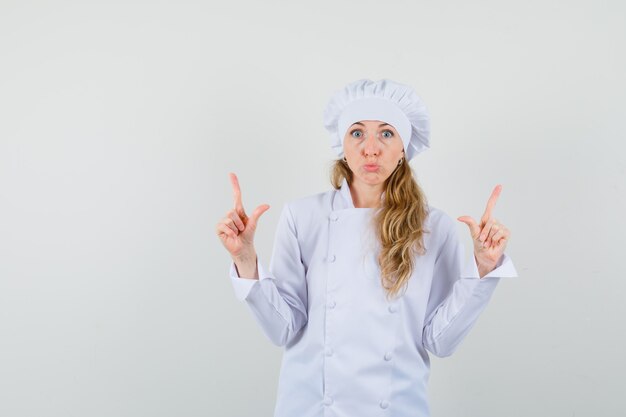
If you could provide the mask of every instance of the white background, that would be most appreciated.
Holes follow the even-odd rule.
[[[291,199],[331,189],[328,174],[333,156],[321,114],[332,93],[352,80],[388,78],[411,85],[426,102],[432,117],[431,149],[410,161],[430,203],[454,217],[470,215],[479,220],[494,185],[504,185],[494,215],[513,233],[507,249],[521,277],[501,280],[489,306],[453,357],[433,359],[429,393],[433,416],[527,417],[620,416],[624,413],[623,384],[626,345],[623,259],[626,198],[625,177],[626,7],[621,1],[497,1],[395,2],[353,1],[301,2],[117,1],[0,1],[0,416],[272,416],[282,349],[269,343],[243,304],[236,301],[228,275],[229,256],[215,234],[215,225],[233,204],[228,172],[238,173],[247,212],[266,202],[272,207],[260,218],[256,241],[257,252],[267,266],[281,205]],[[468,226],[458,222],[460,235],[471,250]]]

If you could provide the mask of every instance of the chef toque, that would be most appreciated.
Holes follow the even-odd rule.
[[[323,118],[324,125],[331,135],[331,147],[341,159],[343,155],[343,143],[346,132],[353,123],[363,120],[378,120],[388,123],[394,127],[399,134],[404,145],[405,157],[408,162],[416,155],[430,147],[430,118],[424,102],[410,86],[401,84],[388,79],[373,81],[369,79],[361,79],[350,83],[342,89],[335,92],[325,108]]]

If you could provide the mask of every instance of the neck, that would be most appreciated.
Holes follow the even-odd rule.
[[[355,208],[374,208],[379,206],[383,189],[383,184],[371,184],[359,182],[355,179],[350,187],[350,190],[353,202]]]

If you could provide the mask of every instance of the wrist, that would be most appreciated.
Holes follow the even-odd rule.
[[[475,255],[475,257],[476,263],[480,279],[481,278],[482,278],[496,268],[496,264],[486,264],[478,262],[478,261]]]
[[[257,255],[255,251],[251,250],[252,251],[246,251],[239,254],[235,256],[232,256],[232,258],[235,263],[242,264],[247,263],[256,262]]]
[[[256,252],[252,254],[241,255],[237,257],[233,257],[233,262],[238,275],[241,278],[255,279],[259,279],[257,263],[257,257]]]
[[[483,277],[495,269],[496,268],[488,268],[480,266],[478,268],[479,273],[479,277],[482,279]]]

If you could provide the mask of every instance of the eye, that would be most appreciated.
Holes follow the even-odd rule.
[[[364,135],[363,134],[360,129],[355,129],[350,132],[351,136],[355,138],[360,138]]]
[[[388,139],[392,138],[394,135],[394,133],[390,130],[384,130],[382,133],[382,137]]]

